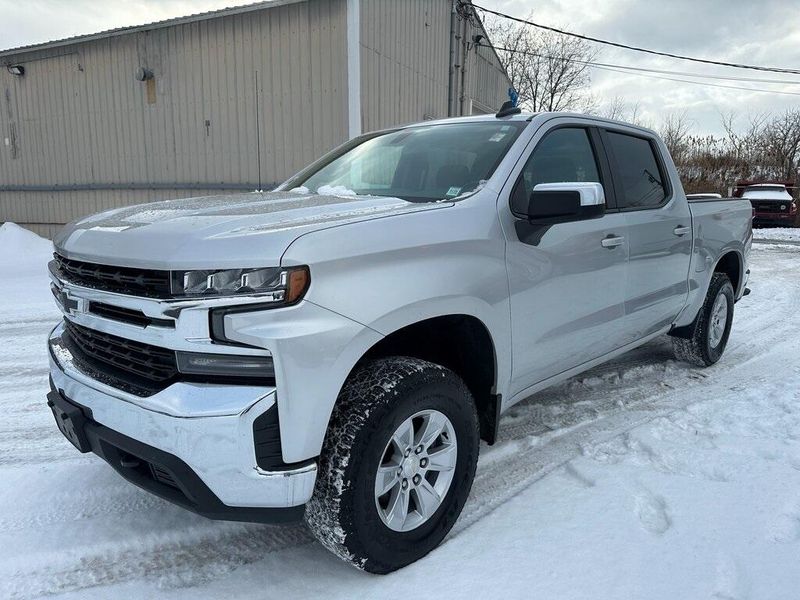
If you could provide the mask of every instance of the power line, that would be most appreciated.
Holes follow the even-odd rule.
[[[581,64],[591,68],[641,77],[701,85],[712,87],[768,94],[779,94],[789,96],[800,96],[800,92],[787,92],[779,90],[768,90],[737,85],[726,85],[719,83],[712,83],[708,81],[693,81],[689,79],[681,79],[677,77],[666,77],[662,75],[681,75],[691,77],[699,77],[718,78],[718,76],[678,71],[665,71],[658,69],[647,69],[643,67],[633,67],[626,65],[619,65],[563,56],[553,56],[498,46],[490,46],[486,44],[478,44],[482,47],[489,48],[503,52],[507,52],[551,60],[561,60]],[[762,79],[743,77],[723,77],[724,79],[736,81],[749,81],[767,83],[786,83],[792,85],[800,84],[800,81],[790,81],[774,79]]]
[[[493,48],[494,50],[536,57],[550,60],[575,62],[589,66],[603,67],[641,72],[711,79],[745,82],[766,83],[788,85],[800,85],[800,80],[794,80],[755,78],[697,73],[640,67],[573,58],[542,54],[518,49],[482,44],[477,44],[480,46]]]
[[[800,92],[794,92],[745,87],[746,86],[737,86],[700,81],[696,81],[672,77],[663,76],[644,73],[632,72],[622,69],[603,66],[595,64],[588,64],[589,67],[608,71],[612,71],[624,74],[646,77],[656,79],[708,86],[718,88],[730,89],[761,93],[800,96]]]
[[[475,8],[494,15],[517,22],[560,34],[573,37],[587,41],[611,46],[623,49],[660,56],[681,60],[713,65],[744,69],[791,74],[800,74],[800,70],[775,67],[770,67],[727,62],[693,57],[654,50],[620,43],[593,37],[568,31],[519,18],[475,4],[470,4]]]
[[[755,82],[797,85],[800,81],[775,80],[752,78],[742,78],[707,75],[676,71],[668,71],[590,61],[562,56],[561,57],[536,53],[520,50],[479,44],[483,47],[490,47],[495,50],[547,59],[551,60],[573,62],[593,68],[630,75],[714,87],[719,88],[741,90],[750,92],[800,96],[800,92],[794,92],[720,84],[704,81],[688,80],[676,77],[662,76],[671,74],[704,78],[719,78],[736,81],[751,81]]]
[[[712,74],[695,73],[683,71],[677,71],[638,67],[627,65],[615,65],[617,64],[588,61],[588,64],[593,66],[624,69],[633,71],[669,75],[686,76],[691,77],[720,80],[761,83],[788,85],[800,85],[800,80],[782,80],[758,78],[741,77]]]

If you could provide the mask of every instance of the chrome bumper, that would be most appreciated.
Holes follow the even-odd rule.
[[[57,343],[63,331],[63,324],[59,324],[50,334],[50,370],[54,386],[68,398],[91,411],[93,420],[110,429],[179,458],[188,465],[223,504],[233,507],[292,507],[304,504],[311,498],[316,477],[317,465],[313,463],[294,470],[269,472],[259,469],[256,464],[253,434],[253,421],[276,403],[275,387],[178,382],[151,396],[144,398],[124,392],[89,377],[80,371],[68,350]]]

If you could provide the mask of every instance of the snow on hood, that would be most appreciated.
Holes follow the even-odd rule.
[[[263,192],[173,200],[115,209],[82,219],[67,226],[53,240],[57,250],[68,257],[106,264],[162,269],[191,268],[238,268],[277,265],[284,251],[299,236],[312,231],[362,220],[442,207],[447,205],[413,203],[397,198],[328,193],[324,194],[309,194],[298,191]]]
[[[754,187],[746,189],[743,193],[743,198],[747,199],[764,200],[773,200],[787,202],[791,202],[792,196],[785,189],[769,188],[759,189]]]

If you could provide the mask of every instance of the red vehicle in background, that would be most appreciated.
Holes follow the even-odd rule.
[[[798,207],[797,202],[793,197],[796,190],[796,184],[792,181],[763,181],[745,180],[737,182],[732,196],[750,200],[753,207],[753,226],[796,226],[798,218]]]

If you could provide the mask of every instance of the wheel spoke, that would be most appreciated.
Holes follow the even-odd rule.
[[[437,471],[450,471],[454,469],[457,457],[456,446],[451,444],[448,444],[428,453],[429,463],[427,467],[428,470]]]
[[[417,507],[419,512],[424,519],[429,518],[438,508],[441,503],[441,498],[434,488],[427,480],[423,478],[419,486],[415,489],[415,493],[417,500]]]
[[[406,448],[411,448],[414,442],[414,438],[413,423],[411,419],[407,419],[397,430],[392,437],[392,440],[402,455]]]
[[[440,413],[437,412],[427,415],[417,436],[417,440],[414,445],[421,445],[426,449],[437,439],[442,432],[446,424],[446,418]]]
[[[399,485],[393,493],[386,511],[386,520],[391,525],[401,529],[408,515],[409,502],[410,496],[408,490],[403,490]]]
[[[374,483],[374,496],[376,509],[380,518],[389,529],[400,532],[413,530],[433,517],[447,495],[455,475],[458,452],[456,431],[448,417],[440,411],[427,409],[415,413],[402,422],[387,441],[377,466]]]
[[[399,465],[386,465],[378,468],[375,489],[375,493],[377,497],[381,497],[391,490],[394,486],[399,485]]]

